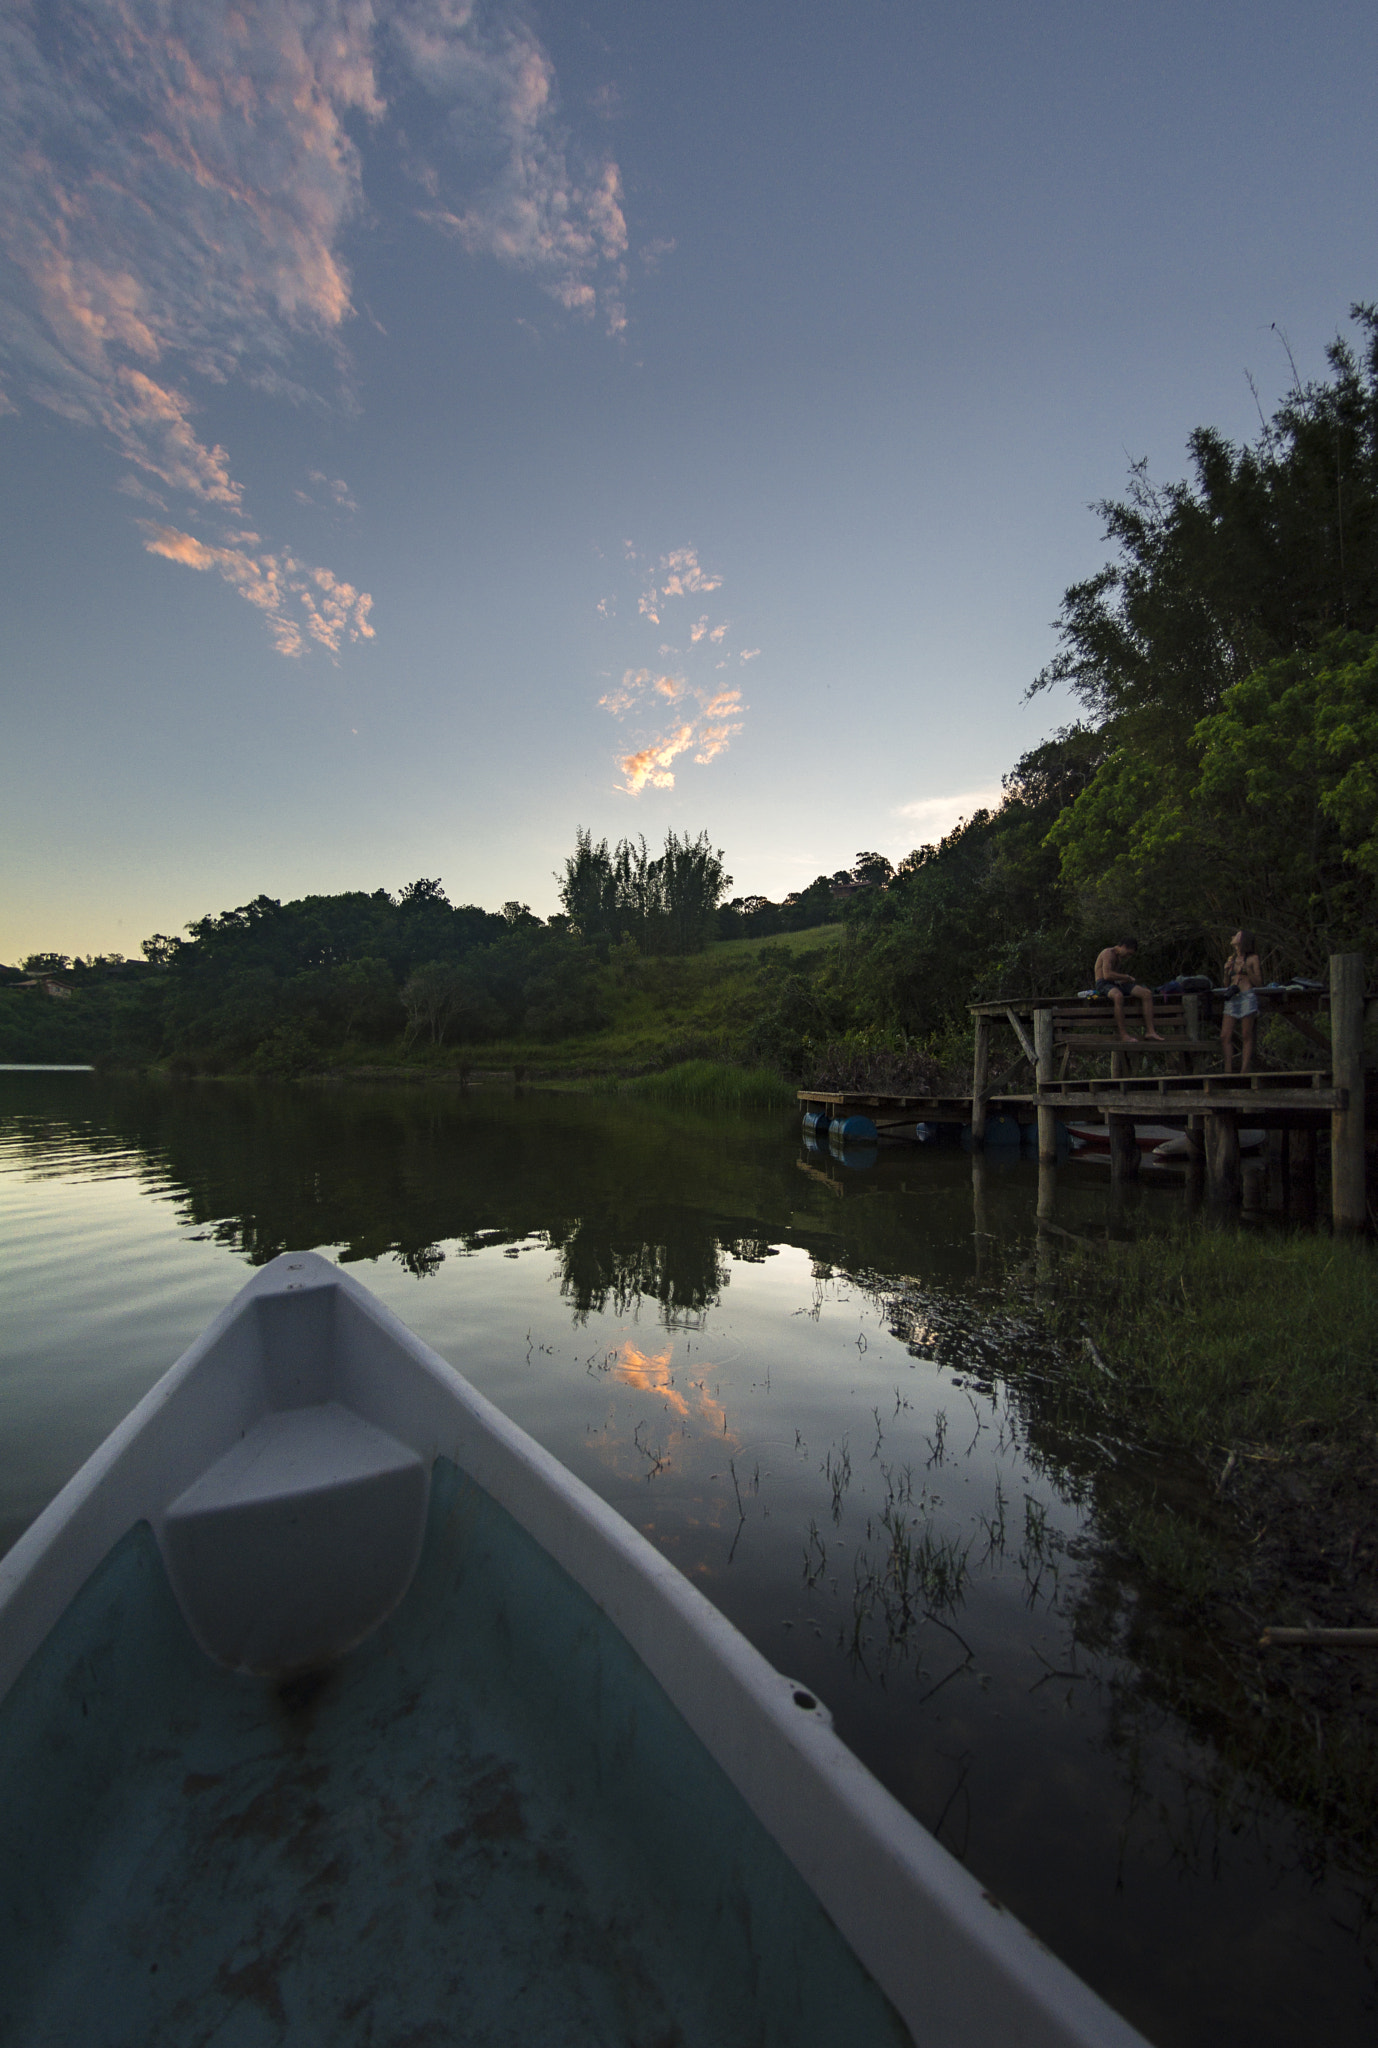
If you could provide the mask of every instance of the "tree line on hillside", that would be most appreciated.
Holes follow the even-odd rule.
[[[662,854],[652,857],[643,839],[609,848],[581,828],[559,881],[562,911],[544,921],[516,900],[496,912],[450,902],[439,880],[421,877],[394,897],[382,889],[282,902],[267,896],[190,924],[185,937],[154,934],[134,962],[112,954],[74,961],[53,952],[30,955],[20,968],[0,969],[0,1057],[23,1059],[110,1057],[164,1060],[199,1071],[298,1072],[320,1065],[331,1053],[392,1044],[425,1050],[517,1039],[546,1043],[595,1032],[609,1021],[611,959],[678,957],[702,950],[713,937],[760,936],[835,911],[829,879],[780,906],[759,898],[721,902],[730,882],[721,853],[706,838],[668,833]]]
[[[971,1000],[1084,987],[1101,945],[1137,932],[1144,979],[1219,968],[1231,931],[1250,925],[1273,972],[1318,974],[1333,950],[1375,951],[1378,868],[1378,306],[1353,307],[1357,340],[1332,343],[1325,378],[1295,385],[1248,446],[1202,427],[1190,439],[1191,476],[1164,486],[1133,466],[1126,495],[1099,507],[1114,559],[1065,593],[1057,619],[1058,652],[1029,690],[1070,687],[1082,715],[1022,756],[1005,776],[1003,800],[897,864],[874,852],[775,904],[759,896],[722,900],[731,884],[720,850],[671,832],[655,857],[641,840],[610,846],[582,830],[558,880],[563,911],[543,923],[517,902],[496,913],[450,904],[438,883],[282,904],[266,897],[147,944],[144,963],[28,964],[107,991],[109,1045],[208,1067],[296,1071],[331,1047],[399,1039],[434,1048],[517,1036],[541,1042],[598,1031],[619,1004],[618,962],[690,956],[716,938],[770,938],[841,918],[843,942],[802,956],[767,946],[717,1051],[804,1077],[857,1060],[955,1061]],[[0,1004],[0,1057],[56,1057],[76,1042],[79,1002],[30,1004],[23,1021],[13,997]]]

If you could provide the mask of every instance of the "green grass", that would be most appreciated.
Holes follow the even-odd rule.
[[[797,1106],[794,1086],[769,1070],[742,1068],[702,1059],[679,1063],[660,1072],[637,1077],[619,1084],[618,1093],[684,1106],[719,1106],[737,1109],[784,1109]]]
[[[1186,1227],[1177,1232],[1063,1254],[1047,1319],[1068,1347],[1076,1374],[1104,1406],[1201,1455],[1239,1443],[1277,1442],[1300,1434],[1337,1436],[1353,1427],[1372,1427],[1378,1409],[1378,1254],[1366,1243],[1305,1234],[1266,1236],[1250,1229]],[[1109,1371],[1102,1373],[1085,1341],[1088,1336]]]

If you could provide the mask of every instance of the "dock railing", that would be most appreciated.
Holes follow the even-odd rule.
[[[1121,1040],[1110,1000],[1063,995],[990,1001],[971,1005],[975,1028],[971,1105],[972,1146],[983,1147],[991,1098],[1009,1095],[1026,1068],[1037,1113],[1039,1158],[1046,1164],[1056,1160],[1058,1121],[1104,1121],[1108,1127],[1112,1176],[1123,1179],[1138,1171],[1135,1119],[1184,1125],[1213,1200],[1229,1204],[1240,1199],[1239,1121],[1285,1132],[1289,1178],[1314,1177],[1316,1132],[1330,1124],[1333,1222],[1339,1232],[1366,1228],[1364,1026],[1366,1007],[1363,955],[1332,955],[1329,990],[1260,989],[1260,1019],[1284,1017],[1324,1060],[1312,1066],[1282,1071],[1256,1066],[1245,1076],[1220,1072],[1220,1038],[1210,1029],[1220,997],[1192,994],[1154,1000],[1154,1023],[1162,1042],[1144,1039],[1138,1002],[1125,998],[1126,1028],[1136,1036]],[[1090,1077],[1073,1071],[1091,1061],[1102,1069]]]

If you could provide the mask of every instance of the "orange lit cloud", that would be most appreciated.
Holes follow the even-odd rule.
[[[694,743],[694,726],[686,723],[673,734],[621,759],[620,766],[628,793],[635,795],[648,785],[658,788],[674,787],[674,777],[669,764]]]
[[[233,536],[238,545],[212,546],[176,528],[146,523],[144,545],[149,553],[201,572],[214,570],[248,602],[264,614],[278,652],[293,659],[303,655],[308,635],[334,656],[346,641],[373,639],[375,630],[368,620],[373,598],[324,569],[306,567],[287,555],[247,552],[260,538],[252,533]]]
[[[349,389],[343,334],[354,310],[345,239],[365,218],[360,137],[391,120],[404,168],[432,203],[428,216],[468,252],[520,271],[562,308],[624,332],[628,234],[619,168],[602,146],[581,158],[560,118],[553,65],[518,0],[263,0],[247,7],[218,0],[23,0],[5,10],[0,85],[0,238],[8,383],[0,413],[27,401],[107,436],[132,467],[125,489],[162,511],[170,493],[197,509],[237,510],[246,495],[223,448],[195,431],[194,386],[246,380],[258,395],[317,400],[300,365],[325,360]],[[257,555],[254,574],[236,565],[234,546],[212,550],[216,566],[263,610],[283,651],[366,637],[366,601],[332,571],[286,570],[287,552]],[[354,509],[346,484],[317,471],[298,500],[338,512]],[[276,587],[270,561],[286,581],[291,610],[263,597]]]
[[[626,667],[619,683],[599,697],[599,706],[620,720],[639,718],[645,728],[644,743],[620,758],[623,791],[635,797],[647,789],[671,789],[675,784],[674,762],[689,752],[698,766],[714,762],[745,729],[741,691],[695,680],[694,663],[704,664],[704,655],[722,646],[729,629],[726,622],[710,627],[707,612],[689,623],[686,672],[657,674],[649,667]],[[693,547],[678,548],[660,556],[648,581],[645,558],[630,541],[623,542],[624,556],[640,585],[638,615],[652,625],[659,625],[664,604],[692,592],[717,590],[723,577],[705,572]],[[671,732],[656,729],[658,713],[665,703],[694,707],[691,718]],[[753,660],[761,651],[753,648],[739,657],[725,656],[712,667],[721,670],[734,659]],[[612,600],[604,599],[597,609],[610,622],[614,611]],[[660,657],[677,655],[678,650],[662,644]]]

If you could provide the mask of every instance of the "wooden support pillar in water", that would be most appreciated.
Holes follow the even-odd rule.
[[[990,1239],[986,1196],[987,1192],[987,1165],[982,1151],[974,1149],[972,1155],[973,1229],[976,1269],[979,1276],[983,1271]]]
[[[1204,1117],[1207,1190],[1209,1202],[1218,1207],[1238,1207],[1241,1197],[1241,1171],[1237,1121],[1234,1111],[1208,1111]]]
[[[1188,1193],[1198,1199],[1204,1188],[1206,1171],[1204,1117],[1198,1115],[1188,1118],[1187,1133],[1191,1146],[1187,1160],[1186,1174]]]
[[[1036,1009],[1033,1016],[1036,1084],[1039,1090],[1052,1084],[1055,1078],[1053,1041],[1054,1029],[1053,1011],[1046,1009]],[[1057,1161],[1057,1118],[1054,1110],[1040,1102],[1037,1113],[1038,1137],[1038,1155],[1040,1164]]]
[[[1108,1116],[1110,1162],[1112,1182],[1123,1182],[1137,1177],[1140,1165],[1140,1154],[1132,1116],[1116,1114]]]
[[[1296,1128],[1285,1132],[1286,1147],[1284,1155],[1287,1209],[1296,1221],[1306,1224],[1314,1223],[1316,1211],[1316,1180],[1317,1152],[1316,1131],[1310,1128]]]
[[[989,1078],[990,1020],[985,1014],[978,1014],[975,1019],[975,1044],[972,1091],[972,1121],[971,1126],[973,1150],[978,1151],[984,1148],[986,1128],[986,1107]]]
[[[1362,1232],[1367,1223],[1364,1151],[1365,1112],[1363,1059],[1364,963],[1362,954],[1349,953],[1330,956],[1330,1006],[1333,1086],[1347,1091],[1347,1107],[1332,1112],[1332,1217],[1336,1233]]]

